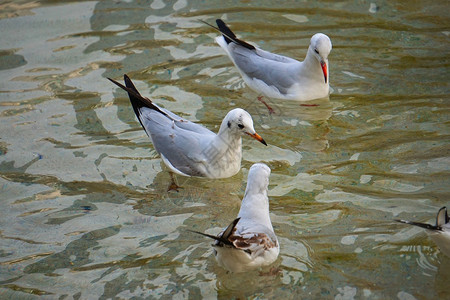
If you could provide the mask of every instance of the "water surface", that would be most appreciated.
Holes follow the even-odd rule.
[[[3,298],[93,299],[100,298],[171,298],[396,299],[446,299],[450,280],[450,258],[444,256],[422,230],[393,222],[394,217],[433,223],[438,209],[449,204],[449,40],[450,26],[447,1],[259,1],[257,6],[253,1],[152,1],[20,1],[0,3],[0,293]],[[243,170],[236,176],[222,180],[175,177],[182,189],[167,192],[170,176],[135,117],[126,94],[110,83],[105,77],[120,79],[127,72],[143,95],[190,120],[197,121],[216,132],[225,113],[238,106],[252,113],[256,129],[269,144],[268,148],[244,137]],[[227,21],[241,38],[255,43],[264,49],[303,60],[311,36],[318,31],[329,35],[333,43],[330,59],[330,80],[333,91],[329,98],[311,102],[315,106],[301,106],[298,102],[269,99],[277,114],[271,116],[256,99],[258,95],[245,86],[236,69],[213,40],[217,33],[199,21],[213,22],[220,17]],[[215,234],[237,216],[250,165],[262,161],[272,168],[269,190],[272,222],[281,244],[281,255],[272,268],[245,274],[229,274],[215,264],[209,240],[186,231],[192,229]]]

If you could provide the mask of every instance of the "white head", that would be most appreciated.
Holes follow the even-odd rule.
[[[327,83],[328,79],[328,70],[327,66],[328,62],[328,56],[332,49],[331,39],[326,35],[321,33],[317,33],[312,36],[308,52],[312,54],[320,63],[324,75],[325,83]]]
[[[225,131],[232,135],[240,135],[245,134],[249,135],[262,143],[267,146],[267,145],[263,138],[258,134],[256,132],[253,126],[253,121],[251,115],[246,111],[240,108],[235,108],[228,113],[223,120],[219,131],[219,135]]]
[[[267,192],[268,187],[269,183],[269,178],[271,171],[267,165],[263,163],[257,163],[252,165],[249,171],[248,175],[246,191],[246,195],[250,190],[254,193],[263,193]]]

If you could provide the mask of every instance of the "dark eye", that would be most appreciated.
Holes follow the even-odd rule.
[[[238,127],[241,129],[245,128],[244,127],[244,125],[242,124],[238,124]]]
[[[319,52],[316,48],[314,49],[315,53],[319,54]]]

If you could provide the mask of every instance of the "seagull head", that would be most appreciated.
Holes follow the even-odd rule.
[[[248,174],[247,185],[244,198],[250,195],[259,194],[263,194],[267,195],[267,191],[269,183],[269,178],[271,171],[267,165],[263,163],[256,163],[251,166]]]
[[[266,164],[262,163],[256,163],[251,166],[248,176],[248,181],[256,181],[253,183],[259,182],[264,189],[267,189],[269,182],[269,178],[271,171],[271,170]]]
[[[309,48],[309,50],[312,54],[319,62],[321,66],[324,77],[325,83],[329,82],[328,81],[328,56],[331,51],[332,47],[331,41],[329,37],[322,33],[317,33],[312,36]]]
[[[232,110],[227,114],[222,123],[220,131],[226,130],[233,134],[237,134],[241,135],[246,134],[252,137],[267,146],[267,144],[264,140],[255,130],[253,126],[253,121],[251,115],[246,111],[240,108],[237,108]]]

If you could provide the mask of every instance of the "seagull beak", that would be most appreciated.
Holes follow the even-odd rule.
[[[320,62],[324,76],[325,83],[327,83],[327,67],[326,63],[322,60]]]
[[[260,142],[266,146],[267,146],[267,144],[264,140],[259,134],[256,133],[252,134],[247,132],[245,133],[249,135]]]

